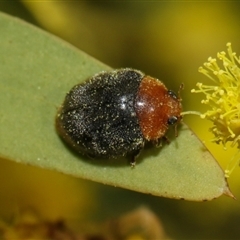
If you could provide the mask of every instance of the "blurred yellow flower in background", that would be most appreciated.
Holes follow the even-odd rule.
[[[232,142],[231,146],[234,147],[236,143],[240,148],[240,59],[232,50],[231,43],[227,43],[227,54],[223,51],[218,53],[217,57],[222,63],[222,68],[219,66],[216,58],[209,57],[208,62],[204,63],[204,67],[200,67],[199,71],[211,79],[214,84],[212,85],[204,85],[199,82],[197,84],[198,90],[192,89],[192,93],[203,93],[206,97],[200,102],[207,105],[211,108],[201,115],[201,117],[212,121],[213,125],[210,130],[215,136],[212,141],[223,145],[226,150],[226,142]],[[226,176],[229,176],[239,161],[236,154],[230,162],[226,170]]]

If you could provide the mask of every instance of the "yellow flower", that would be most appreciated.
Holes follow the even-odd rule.
[[[212,81],[213,85],[204,85],[201,83],[197,83],[198,90],[192,89],[191,93],[192,92],[197,93],[201,93],[205,94],[205,98],[200,102],[207,105],[211,108],[200,116],[213,122],[213,126],[209,130],[216,136],[211,140],[219,144],[223,144],[224,148],[226,148],[226,142],[232,142],[231,146],[237,145],[238,148],[240,148],[240,59],[232,50],[231,43],[227,43],[227,55],[224,51],[217,54],[218,59],[210,57],[208,58],[208,62],[204,63],[204,67],[200,67],[199,71],[208,77]],[[234,169],[226,170],[227,175]],[[222,63],[222,65],[220,68],[218,63],[219,59]]]

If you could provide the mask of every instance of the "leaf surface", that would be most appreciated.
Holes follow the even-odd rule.
[[[126,159],[114,160],[90,160],[71,151],[61,140],[56,133],[54,123],[57,109],[63,101],[66,93],[76,84],[82,82],[87,78],[102,70],[109,70],[110,68],[63,41],[18,19],[0,13],[0,27],[1,31],[0,40],[0,157],[25,164],[29,164],[43,168],[55,170],[66,174],[145,193],[172,198],[200,201],[213,199],[223,194],[232,195],[229,189],[222,170],[215,160],[189,128],[183,124],[176,139],[171,139],[171,143],[160,148],[146,148],[138,159],[136,167],[132,169]]]

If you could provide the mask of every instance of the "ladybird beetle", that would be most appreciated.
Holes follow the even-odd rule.
[[[116,158],[123,156],[131,156],[131,165],[134,166],[136,158],[144,146],[145,142],[149,141],[157,145],[160,139],[164,137],[168,129],[169,125],[174,125],[180,122],[182,109],[180,97],[166,87],[160,80],[146,75],[141,71],[127,68],[108,72],[104,71],[97,74],[90,78],[85,82],[75,86],[68,92],[64,101],[58,112],[56,119],[56,129],[60,136],[71,146],[80,153],[84,154],[91,158],[101,158],[103,159]]]

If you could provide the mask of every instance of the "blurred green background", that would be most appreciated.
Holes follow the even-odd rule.
[[[170,1],[23,1],[0,1],[0,10],[25,20],[60,37],[113,68],[130,67],[138,69],[161,80],[171,89],[177,91],[180,84],[184,83],[185,87],[182,93],[184,110],[203,110],[200,101],[203,96],[190,94],[190,90],[194,88],[198,81],[207,83],[208,79],[198,72],[198,67],[204,63],[209,56],[215,57],[218,51],[226,51],[226,43],[231,42],[234,51],[240,55],[240,15],[240,2]],[[21,165],[8,161],[1,160],[0,175],[0,215],[5,219],[10,219],[19,212],[30,207],[37,210],[42,216],[53,220],[62,217],[68,220],[72,225],[77,227],[81,222],[96,222],[115,217],[140,205],[145,205],[158,214],[168,235],[172,238],[179,239],[238,239],[240,234],[239,222],[240,218],[240,200],[233,201],[225,196],[211,202],[197,203],[167,199],[146,195],[78,179],[58,173]],[[210,143],[212,135],[207,131],[211,123],[201,120],[195,116],[186,116],[184,120],[205,143],[224,169],[236,149],[223,150],[221,146]],[[240,199],[239,180],[239,168],[237,168],[229,179],[230,187],[236,197]]]

